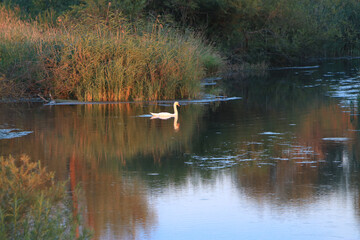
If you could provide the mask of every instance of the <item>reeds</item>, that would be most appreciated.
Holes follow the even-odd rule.
[[[76,24],[65,18],[59,18],[59,25],[58,29],[50,28],[42,28],[33,23],[26,23],[19,20],[13,12],[0,7],[0,51],[1,55],[0,72],[5,73],[0,85],[0,93],[11,83],[16,83],[19,92],[32,94],[39,93],[46,95],[50,93],[57,98],[76,99],[86,101],[150,100],[184,98],[197,98],[200,93],[200,80],[209,72],[214,73],[222,65],[222,60],[211,47],[204,44],[201,39],[193,34],[181,34],[170,28],[166,29],[157,21],[140,29],[128,23],[120,16],[106,16],[106,20],[101,20],[80,24]]]
[[[52,29],[44,32],[35,22],[31,24],[20,20],[16,11],[11,11],[0,5],[0,98],[13,97],[21,97],[32,93],[42,91],[38,88],[43,87],[38,82],[44,82],[44,63],[41,59],[41,56],[45,54],[47,45],[54,41],[56,32]]]

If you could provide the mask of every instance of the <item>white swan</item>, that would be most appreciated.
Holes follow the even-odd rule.
[[[174,113],[164,112],[156,113],[152,113],[150,112],[152,116],[151,118],[154,119],[154,118],[165,119],[163,120],[168,119],[173,117],[177,117],[178,115],[178,113],[177,106],[181,107],[180,106],[179,102],[175,101],[177,102],[174,102],[173,106],[174,110]]]

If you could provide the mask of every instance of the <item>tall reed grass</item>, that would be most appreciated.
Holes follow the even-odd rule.
[[[66,16],[58,19],[59,26],[55,28],[43,28],[34,23],[22,22],[15,13],[0,6],[0,71],[3,75],[0,86],[0,96],[5,97],[8,90],[15,95],[20,93],[29,95],[39,93],[47,95],[50,93],[57,98],[75,99],[87,101],[153,100],[162,99],[189,98],[197,98],[200,93],[200,80],[207,74],[217,72],[222,64],[222,59],[211,46],[205,45],[200,38],[192,34],[181,34],[170,28],[165,28],[157,21],[142,27],[142,31],[119,15],[106,16],[106,21],[94,19],[79,24]]]
[[[65,185],[54,183],[54,174],[47,172],[45,168],[41,167],[39,163],[32,163],[27,156],[21,156],[19,161],[10,156],[9,158],[0,157],[0,238],[5,240],[10,239],[90,239],[90,234],[86,228],[81,228],[82,232],[78,231],[79,222],[73,216],[71,209],[67,203],[67,197],[65,191]]]
[[[18,10],[11,11],[0,5],[0,98],[9,97],[20,97],[43,91],[45,85],[47,84],[44,78],[45,69],[45,65],[41,57],[46,54],[46,46],[50,44],[55,39],[56,33],[53,29],[48,29],[47,31],[43,31],[35,22],[30,24],[30,23],[20,20]]]

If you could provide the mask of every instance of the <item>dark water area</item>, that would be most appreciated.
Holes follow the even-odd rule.
[[[303,68],[273,70],[260,77],[234,78],[218,84],[227,89],[227,95],[241,98],[228,101],[196,102],[180,102],[179,118],[166,120],[148,118],[149,112],[172,111],[171,103],[131,103],[45,106],[41,104],[0,104],[0,156],[27,154],[34,160],[39,160],[50,170],[55,171],[58,180],[67,180],[71,191],[80,183],[83,189],[73,208],[79,209],[88,225],[95,230],[95,239],[360,239],[360,142],[359,103],[360,79],[358,70],[360,61],[341,60]]]

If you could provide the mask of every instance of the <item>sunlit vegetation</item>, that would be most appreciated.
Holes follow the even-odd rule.
[[[0,12],[0,93],[2,98],[22,95],[33,96],[40,93],[44,96],[92,101],[149,100],[199,97],[200,91],[199,82],[205,75],[214,75],[223,70],[224,60],[215,49],[219,49],[228,60],[234,70],[241,71],[245,70],[256,71],[265,69],[269,65],[285,65],[299,63],[311,58],[343,56],[347,55],[354,56],[359,54],[359,18],[357,13],[360,8],[360,2],[352,0],[342,1],[332,0],[314,1],[306,0],[294,1],[272,0],[217,0],[209,1],[205,0],[185,1],[180,0],[152,1],[65,0],[44,1],[2,0]],[[212,42],[211,46],[204,42]]]
[[[223,60],[211,46],[204,44],[202,38],[191,32],[185,34],[162,23],[159,18],[154,18],[136,25],[109,4],[101,5],[92,2],[86,5],[82,5],[57,18],[56,27],[40,24],[35,21],[28,21],[20,20],[19,14],[1,5],[0,12],[0,55],[1,59],[0,70],[2,74],[0,88],[1,97],[11,97],[15,95],[33,95],[40,94],[53,97],[91,101],[148,100],[187,98],[195,98],[200,96],[200,80],[207,75],[216,73],[222,64]]]
[[[90,239],[91,236],[86,228],[79,229],[80,223],[76,216],[73,216],[71,209],[68,205],[68,201],[64,185],[55,183],[54,178],[54,174],[47,171],[36,162],[31,162],[27,156],[22,156],[17,160],[11,156],[6,158],[0,156],[0,239],[7,239]]]

